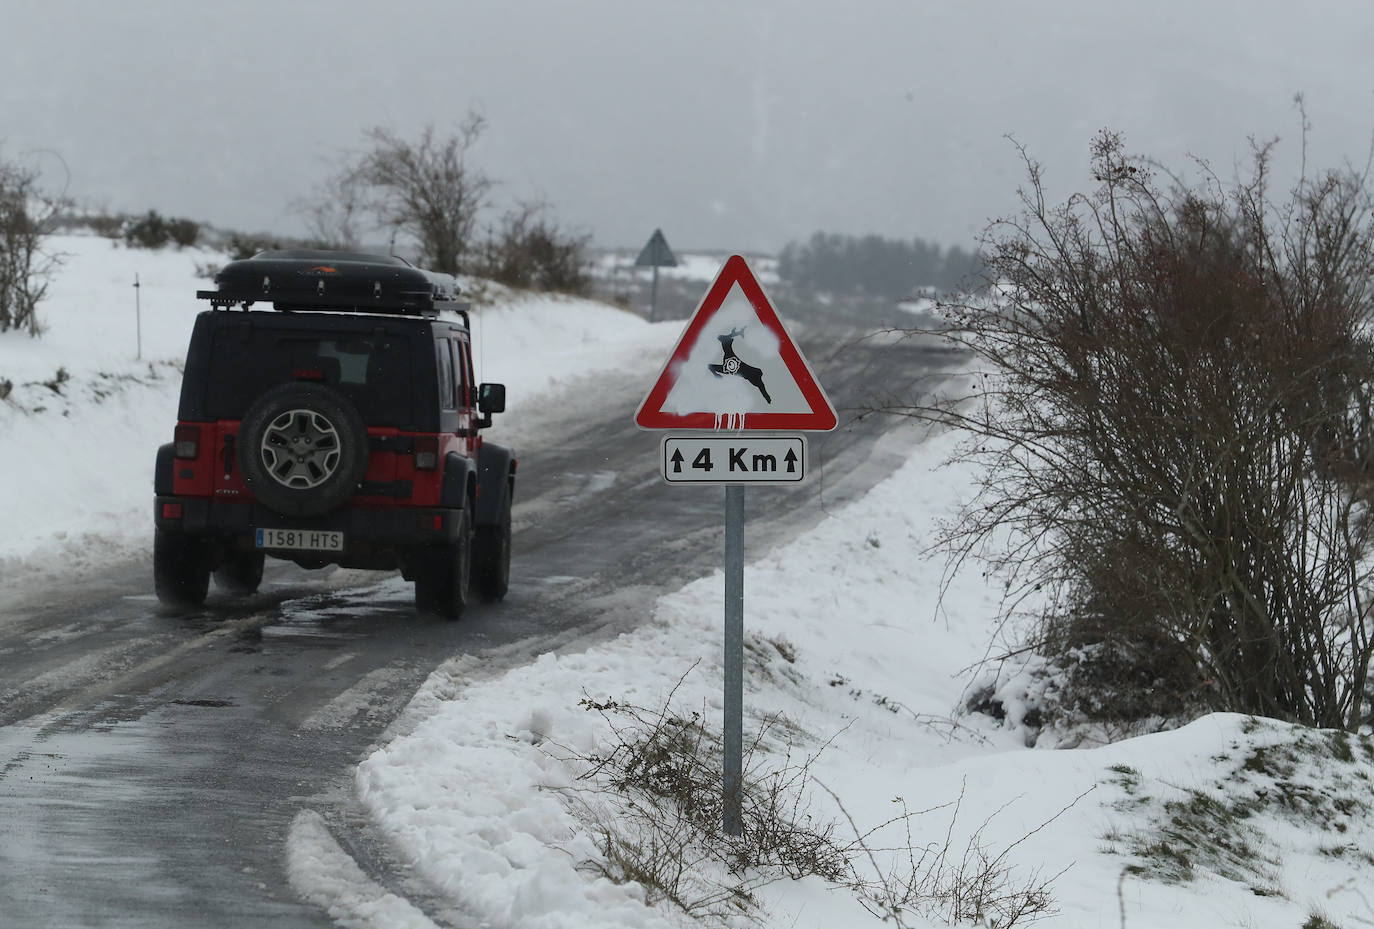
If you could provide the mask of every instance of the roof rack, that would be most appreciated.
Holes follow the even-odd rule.
[[[458,313],[467,323],[469,303],[458,301],[460,291],[455,276],[419,269],[400,257],[342,251],[293,249],[265,251],[248,258],[229,262],[215,275],[216,291],[197,291],[197,298],[210,301],[213,308],[248,307],[257,302],[269,302],[278,311],[323,310],[436,317],[443,309]]]

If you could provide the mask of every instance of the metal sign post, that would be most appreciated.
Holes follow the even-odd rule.
[[[138,274],[136,272],[133,286],[135,290],[136,300],[136,360],[141,360],[141,287]]]
[[[648,320],[651,323],[656,321],[656,311],[657,295],[659,275],[658,265],[654,265],[652,271],[651,298],[650,310]]]
[[[743,534],[745,486],[731,485],[725,488],[725,545],[723,747],[723,828],[726,835],[737,836],[742,834],[741,800],[742,792],[742,758],[743,624]]]

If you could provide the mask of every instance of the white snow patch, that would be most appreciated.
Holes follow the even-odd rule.
[[[352,929],[437,929],[436,924],[410,902],[386,890],[366,876],[349,854],[341,848],[318,813],[303,809],[294,817],[286,845],[287,873],[292,886],[306,899],[324,908],[339,925]]]

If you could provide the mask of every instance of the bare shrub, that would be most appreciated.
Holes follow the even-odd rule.
[[[194,246],[200,237],[200,224],[192,220],[181,218],[164,217],[155,210],[151,210],[137,219],[130,219],[124,226],[123,235],[126,242],[130,247],[143,248],[155,250],[160,249],[171,243],[181,248]]]
[[[937,913],[956,920],[978,920],[1001,929],[1050,913],[1049,882],[1034,875],[1028,880],[1019,879],[1006,858],[1017,842],[997,854],[986,849],[980,829],[958,850],[952,842],[953,819],[938,841],[916,846],[912,823],[931,811],[907,812],[862,833],[850,818],[853,838],[842,836],[835,820],[817,814],[811,805],[812,786],[830,792],[811,776],[818,753],[795,760],[790,741],[779,754],[766,748],[772,734],[787,727],[782,719],[767,719],[745,749],[740,836],[725,835],[720,733],[705,724],[700,713],[674,712],[671,697],[658,711],[612,701],[582,700],[583,708],[600,714],[610,726],[611,738],[597,750],[582,752],[559,746],[563,759],[583,768],[574,788],[561,791],[595,837],[601,858],[582,865],[613,881],[640,883],[647,903],[669,902],[696,919],[719,924],[757,909],[756,890],[775,881],[815,876],[853,893],[862,906],[901,927],[923,914]],[[879,847],[878,840],[894,828],[902,831],[895,847]]]
[[[367,235],[379,232],[387,237],[393,254],[398,248],[398,238],[418,250],[418,262],[434,270],[456,274],[464,271],[516,287],[584,294],[591,283],[585,267],[590,235],[561,227],[545,202],[521,202],[488,228],[485,239],[478,241],[479,221],[487,209],[494,180],[472,162],[470,153],[485,129],[485,120],[473,111],[451,135],[441,135],[433,125],[426,126],[417,139],[408,139],[380,126],[367,131],[364,150],[342,157],[335,170],[310,196],[293,204],[294,211],[304,218],[312,245],[325,248],[358,249]]]
[[[114,240],[122,239],[128,217],[121,215],[113,215],[105,213],[100,213],[86,218],[85,222],[94,233],[101,237]]]
[[[345,163],[340,173],[325,185],[317,200],[316,230],[345,242],[354,241],[358,231],[353,220],[359,208],[368,211],[381,227],[390,231],[393,247],[398,234],[412,238],[420,250],[422,264],[439,272],[459,273],[461,260],[472,248],[477,219],[486,202],[493,181],[469,161],[469,151],[485,129],[485,119],[471,112],[452,135],[440,136],[430,124],[414,142],[380,126],[367,131],[368,148]]]
[[[848,873],[847,857],[834,840],[834,823],[813,823],[803,807],[813,758],[793,764],[790,749],[780,765],[763,765],[763,744],[778,721],[768,719],[744,751],[745,783],[741,800],[741,835],[737,837],[723,833],[722,746],[720,734],[707,726],[699,712],[684,716],[671,712],[667,704],[656,712],[630,705],[584,700],[582,706],[602,714],[612,727],[613,741],[607,750],[581,756],[588,766],[579,779],[624,795],[631,795],[667,814],[660,820],[677,832],[685,825],[690,836],[709,836],[725,845],[721,860],[733,870],[768,869],[793,878],[815,875],[838,881]]]
[[[534,202],[521,204],[503,217],[498,226],[490,230],[479,248],[476,261],[471,269],[473,273],[515,287],[578,294],[584,294],[591,284],[586,265],[586,250],[591,238],[589,234],[564,230],[554,219],[547,204]]]
[[[969,556],[983,557],[1007,577],[1012,608],[1034,590],[1051,597],[1036,644],[1053,657],[1072,650],[1150,666],[1176,702],[1276,717],[1321,727],[1357,728],[1374,648],[1367,599],[1371,521],[1366,518],[1374,447],[1370,269],[1374,266],[1374,225],[1365,174],[1345,169],[1302,180],[1283,203],[1270,200],[1270,146],[1257,146],[1250,175],[1227,185],[1209,172],[1191,186],[1147,160],[1128,155],[1119,136],[1103,131],[1092,144],[1094,191],[1048,205],[1038,165],[1022,152],[1029,173],[1022,216],[993,223],[982,243],[996,297],[945,304],[946,338],[972,355],[978,371],[967,394],[896,410],[953,424],[971,436],[960,457],[980,467],[978,494],[942,535],[956,566]]]
[[[192,247],[198,242],[200,234],[200,224],[192,220],[181,218],[168,219],[167,229],[170,239],[180,248]]]
[[[38,168],[15,161],[0,159],[0,331],[25,330],[33,337],[42,333],[37,311],[38,304],[45,298],[51,277],[59,262],[58,257],[46,248],[46,239],[50,235],[61,204],[60,199],[44,193],[39,186],[40,174]]]
[[[171,239],[168,221],[156,211],[150,209],[145,215],[129,222],[124,231],[125,242],[131,247],[144,248],[155,250],[164,247]]]
[[[262,251],[279,249],[285,247],[285,243],[276,238],[264,234],[254,235],[248,234],[232,233],[226,244],[226,249],[231,260],[241,260],[250,258]]]

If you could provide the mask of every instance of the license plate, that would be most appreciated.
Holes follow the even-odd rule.
[[[260,549],[278,549],[324,551],[343,551],[345,538],[343,531],[332,531],[275,529],[256,529],[256,547]]]

